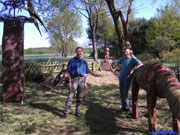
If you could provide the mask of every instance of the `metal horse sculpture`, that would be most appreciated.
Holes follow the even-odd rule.
[[[157,62],[150,62],[140,67],[135,71],[133,75],[132,90],[132,114],[133,118],[137,118],[139,117],[138,112],[138,95],[139,87],[140,87],[146,90],[147,94],[147,101],[148,115],[149,131],[154,132],[156,132],[156,103],[157,97],[164,98],[166,98],[169,106],[172,112],[173,127],[173,131],[178,132],[180,132],[180,83],[179,83],[177,78],[173,71],[169,68],[164,66],[161,64]]]

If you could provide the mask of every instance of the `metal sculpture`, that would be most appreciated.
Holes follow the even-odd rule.
[[[101,65],[102,70],[109,71],[115,72],[114,71],[114,69],[113,69],[109,60],[109,58],[111,58],[113,57],[110,57],[109,52],[109,48],[106,48],[105,57],[105,61],[102,62]]]
[[[140,67],[136,70],[132,76],[133,77],[132,88],[132,114],[133,118],[137,118],[139,117],[138,112],[138,92],[140,87],[146,90],[147,94],[147,101],[148,113],[149,131],[156,132],[156,103],[157,97],[164,98],[166,98],[169,106],[172,112],[173,127],[173,131],[180,132],[180,84],[174,72],[169,68],[157,62],[150,62]]]
[[[2,43],[2,72],[3,94],[3,101],[19,101],[23,102],[25,95],[24,88],[25,84],[24,67],[24,23],[27,22],[34,23],[36,27],[39,31],[40,32],[37,20],[45,27],[41,20],[35,11],[33,6],[32,4],[32,0],[0,0],[0,5],[1,3],[2,7],[0,11],[0,21],[4,21],[4,29]],[[16,12],[17,13],[24,10],[29,11],[30,17],[22,16],[23,15],[16,16]],[[17,12],[15,11],[18,10]]]

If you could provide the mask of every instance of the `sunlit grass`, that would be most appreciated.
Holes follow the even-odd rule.
[[[136,119],[127,118],[127,114],[117,114],[115,111],[121,108],[120,98],[119,96],[118,79],[112,78],[109,72],[101,72],[100,75],[95,77],[89,74],[88,84],[88,88],[85,94],[81,111],[82,116],[78,119],[75,115],[75,104],[72,105],[71,112],[69,116],[65,119],[60,118],[63,113],[68,93],[68,89],[50,90],[46,90],[42,88],[39,84],[31,82],[26,82],[25,90],[27,95],[26,104],[22,105],[18,103],[5,103],[1,104],[2,108],[1,113],[2,118],[0,122],[0,135],[22,135],[26,134],[41,135],[46,135],[53,134],[53,135],[66,134],[79,135],[86,134],[144,134],[148,133],[147,105],[146,102],[146,93],[144,90],[140,90],[139,101],[139,111],[141,118],[136,120]],[[158,131],[172,131],[171,122],[171,114],[168,108],[169,108],[165,99],[158,99],[157,108],[157,125]],[[129,91],[130,97],[130,104],[131,102],[131,91]]]

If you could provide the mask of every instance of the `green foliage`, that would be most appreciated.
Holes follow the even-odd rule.
[[[56,50],[57,49],[53,48],[53,46],[52,46],[48,48],[29,48],[24,50],[24,54],[56,54]]]
[[[75,55],[75,51],[77,47],[77,43],[73,40],[70,40],[68,50],[68,56],[74,56]]]
[[[36,54],[38,52],[33,48],[29,48],[25,50],[24,53],[27,54]]]
[[[169,40],[168,38],[164,37],[156,37],[155,41],[154,39],[153,42],[152,46],[150,46],[150,51],[148,51],[152,53],[156,55],[155,56],[159,58],[163,58],[163,55],[164,51],[168,50],[172,45]]]
[[[79,37],[81,34],[81,20],[80,16],[76,13],[67,9],[66,9],[62,11],[64,12],[57,12],[57,15],[53,16],[52,17],[50,21],[48,22],[49,36],[50,40],[52,45],[56,47],[57,50],[61,50],[62,56],[67,56],[69,45],[70,47],[70,42],[74,41],[73,38]]]
[[[151,21],[151,23],[147,31],[147,35],[146,39],[149,45],[151,45],[153,44],[153,40],[157,38],[158,37],[166,37],[170,40],[171,44],[172,44],[176,47],[180,42],[180,30],[179,32],[180,26],[180,16],[175,9],[171,6],[168,6],[168,5],[163,9],[158,10],[159,16],[157,18],[153,18],[149,21]]]
[[[137,54],[138,59],[140,59],[143,63],[147,63],[156,59],[152,54],[147,52],[144,52],[142,53],[138,55]]]
[[[116,37],[115,28],[111,18],[110,18],[104,10],[101,11],[102,13],[99,17],[98,23],[97,26],[98,24],[97,28],[98,28],[96,32],[96,41],[98,44],[99,45],[106,45],[104,46],[112,45],[112,41],[113,43],[115,39],[116,41]],[[90,28],[88,28],[87,33],[90,40],[92,37],[92,32]]]
[[[129,22],[129,27],[128,31],[129,33],[129,37],[132,47],[134,54],[137,55],[142,53],[146,51],[147,49],[146,33],[147,30],[149,25],[149,21],[145,20],[147,19],[141,18],[143,19],[139,18],[141,19],[134,19]]]
[[[42,82],[48,78],[48,77],[52,76],[52,71],[54,70],[49,70],[49,71],[48,73],[44,73],[42,69],[42,65],[41,67],[40,64],[36,63],[38,64],[26,64],[25,67],[25,72],[24,70],[25,77],[28,81],[29,80],[36,82]]]
[[[163,62],[170,63],[172,63],[178,66],[180,66],[180,58],[179,60],[180,56],[180,48],[177,48],[175,49],[170,52],[168,52],[164,53],[164,55]]]
[[[25,55],[24,57],[24,61],[25,65],[27,62],[27,64],[34,63],[44,63],[42,62],[46,63],[48,63],[46,62],[50,60],[53,61],[67,61],[70,59],[68,58],[62,57],[57,55],[51,54],[28,54],[30,55]]]

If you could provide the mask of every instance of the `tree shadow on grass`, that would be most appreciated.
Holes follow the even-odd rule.
[[[132,125],[128,125],[128,124],[130,120],[131,119],[127,118],[127,115],[121,114],[116,113],[116,110],[119,109],[114,106],[116,104],[120,104],[116,101],[119,100],[119,95],[115,95],[119,92],[114,90],[117,89],[117,86],[112,84],[112,85],[97,87],[99,86],[89,85],[90,90],[89,90],[85,99],[84,100],[85,104],[87,107],[88,108],[85,114],[85,118],[87,126],[90,128],[90,134],[116,134],[137,133],[146,134],[147,132],[146,130],[141,127],[137,128],[137,126]],[[110,98],[110,97],[114,97],[115,99]],[[123,124],[122,122],[123,120]]]
[[[86,103],[88,104],[88,109],[85,114],[86,123],[90,128],[90,134],[115,134],[119,132],[120,128],[117,126],[116,125],[115,115],[113,113],[114,110],[110,108],[105,108],[102,106],[96,103],[90,102]]]
[[[42,103],[34,103],[30,102],[29,104],[31,107],[40,109],[44,110],[48,112],[50,112],[56,115],[61,117],[64,111],[56,108],[56,107],[49,106],[48,104]]]
[[[123,119],[128,116],[123,114],[119,114],[115,113],[115,109],[111,108],[107,108],[100,105],[101,104],[91,102],[87,102],[88,106],[88,109],[85,114],[86,123],[90,128],[90,134],[125,134],[130,132],[133,133],[142,134],[142,133],[146,134],[147,132],[146,130],[141,128],[142,127],[137,128],[130,125],[124,126],[124,122],[121,126],[121,124],[118,124],[118,119]],[[129,121],[129,118],[127,118],[127,121]]]

